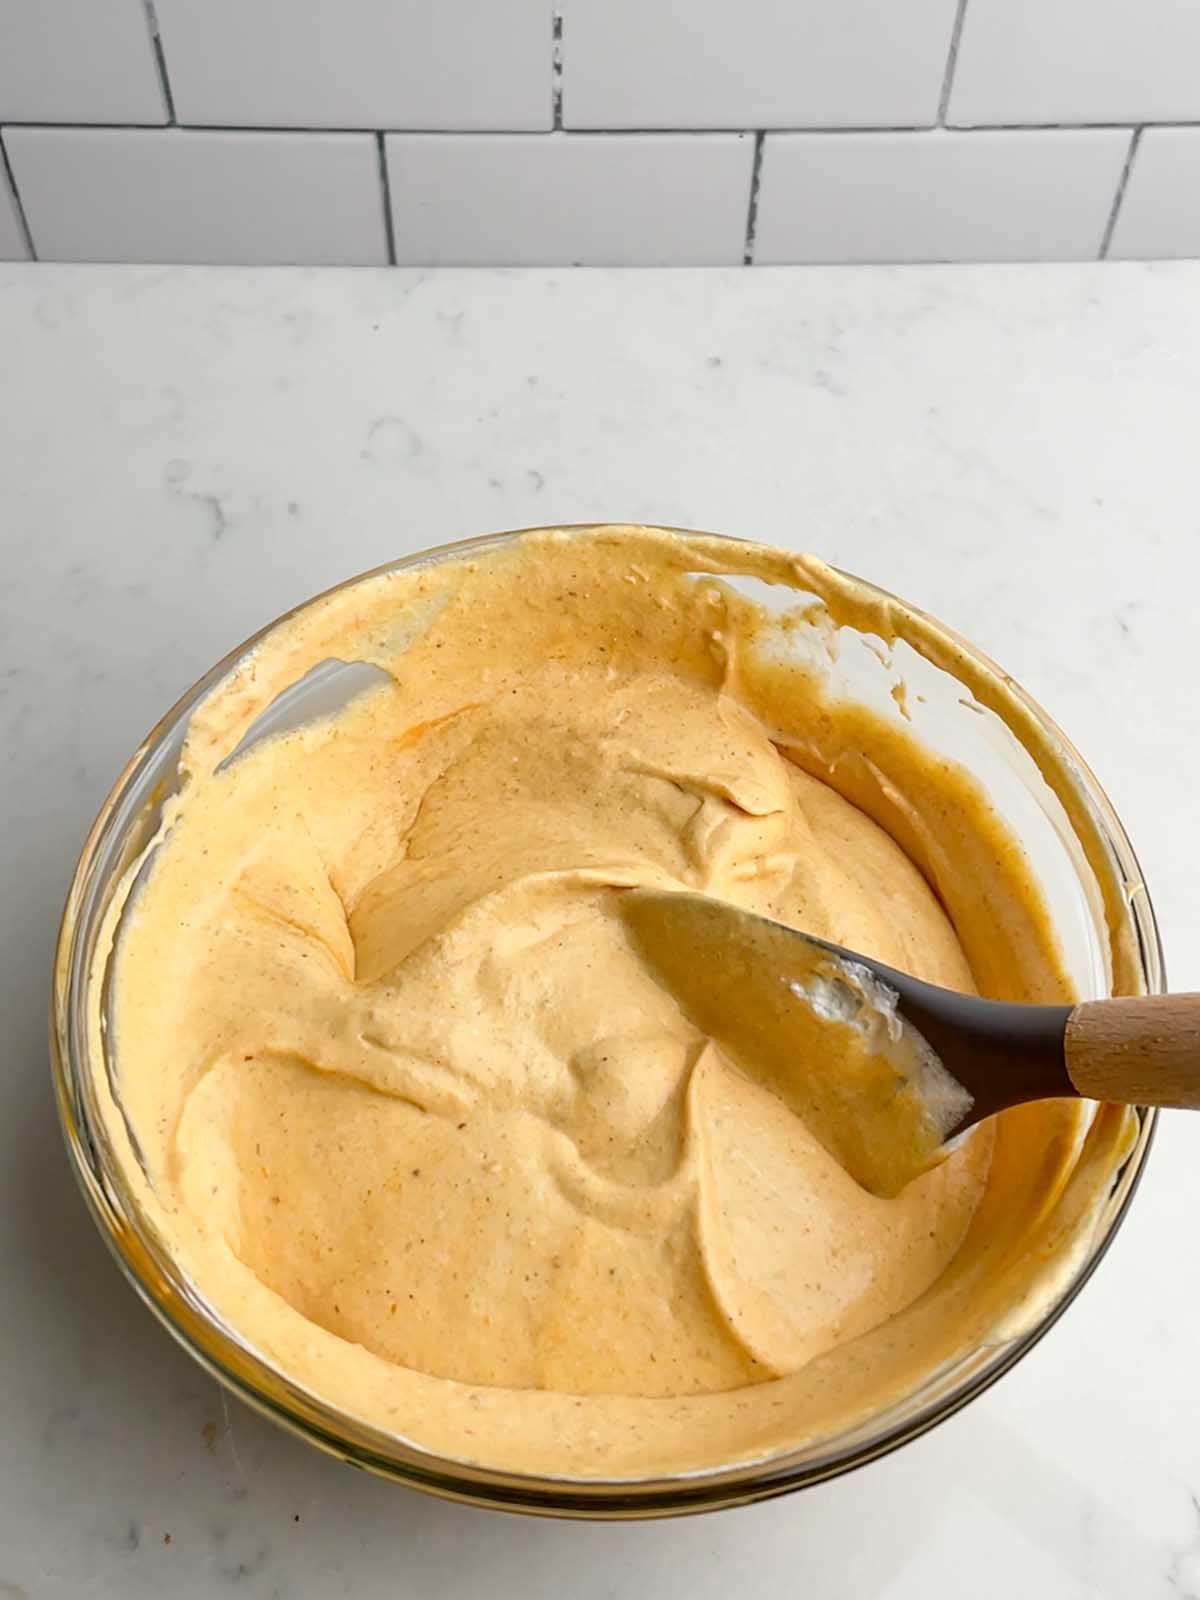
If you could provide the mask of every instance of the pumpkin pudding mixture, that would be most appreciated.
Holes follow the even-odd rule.
[[[153,857],[110,913],[112,1050],[121,1104],[107,1109],[146,1207],[200,1292],[251,1348],[327,1401],[435,1451],[514,1470],[606,1477],[714,1467],[829,1435],[895,1400],[1038,1294],[1035,1243],[1069,1257],[1128,1137],[1127,1117],[1103,1111],[1087,1135],[1081,1106],[1053,1103],[1007,1114],[891,1201],[862,1192],[770,1090],[740,1074],[687,1020],[634,954],[617,907],[627,886],[686,887],[730,900],[944,985],[1030,1000],[1070,996],[1037,886],[972,780],[861,708],[824,703],[817,682],[770,647],[773,621],[719,579],[744,570],[821,596],[831,611],[869,603],[811,559],[649,530],[534,533],[497,550],[360,580],[280,623],[199,706]],[[387,673],[336,714],[236,751],[247,729],[278,692],[326,658],[370,661]],[[1096,1177],[1077,1193],[1084,1144]]]

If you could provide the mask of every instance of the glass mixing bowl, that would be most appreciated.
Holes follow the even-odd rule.
[[[58,1106],[71,1159],[93,1217],[128,1279],[161,1322],[194,1357],[247,1403],[343,1461],[424,1490],[478,1505],[550,1515],[613,1518],[685,1513],[756,1501],[830,1478],[895,1449],[961,1408],[1010,1369],[1054,1324],[1094,1271],[1129,1206],[1151,1142],[1156,1113],[1139,1107],[1135,1142],[1112,1182],[1088,1250],[1077,1260],[1033,1326],[979,1347],[930,1375],[913,1392],[852,1430],[758,1462],[659,1479],[564,1479],[507,1473],[433,1454],[338,1410],[266,1363],[208,1304],[182,1271],[132,1195],[98,1109],[95,1069],[99,1068],[120,1103],[114,1062],[90,1060],[89,1007],[104,1004],[104,975],[93,968],[101,923],[123,876],[154,839],[165,802],[178,782],[178,759],[188,722],[198,704],[270,627],[217,664],[167,714],[135,753],[115,783],[83,847],[64,911],[54,971],[51,1043]],[[788,629],[788,646],[819,662],[831,691],[861,699],[883,714],[908,717],[920,739],[963,764],[984,783],[994,804],[1021,842],[1044,889],[1067,964],[1082,998],[1112,993],[1111,932],[1104,919],[1093,861],[1119,885],[1127,925],[1114,930],[1130,953],[1122,992],[1162,992],[1165,983],[1158,929],[1131,844],[1098,782],[1060,731],[1029,697],[1014,689],[1021,712],[1047,742],[1054,788],[1004,722],[964,694],[961,682],[911,649],[841,629],[836,650],[825,632]],[[328,661],[285,692],[250,731],[248,741],[330,710],[361,686],[362,667]],[[389,571],[495,550],[530,529],[430,549],[378,570]],[[950,630],[901,601],[893,602],[932,636],[1001,677],[998,669]],[[782,604],[777,590],[737,577],[725,580],[770,607]],[[1054,789],[1073,798],[1072,821]]]

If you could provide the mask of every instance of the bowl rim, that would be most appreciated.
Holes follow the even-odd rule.
[[[268,635],[309,606],[365,581],[505,546],[531,533],[587,534],[609,528],[658,531],[760,549],[761,542],[732,535],[645,524],[578,523],[502,530],[439,544],[352,575],[289,608],[233,648],[190,686],[156,722],[117,774],[82,844],[64,904],[55,946],[50,1014],[50,1055],[57,1111],[71,1166],[89,1211],[124,1277],[172,1337],[216,1379],[254,1409],[328,1454],[373,1473],[444,1498],[496,1510],[602,1520],[655,1518],[749,1504],[823,1482],[887,1455],[961,1411],[1025,1357],[1067,1311],[1104,1258],[1136,1194],[1158,1123],[1155,1109],[1137,1106],[1138,1134],[1117,1170],[1097,1233],[1068,1285],[1027,1332],[1001,1345],[974,1371],[916,1413],[868,1438],[839,1448],[836,1434],[817,1460],[797,1463],[789,1451],[700,1473],[653,1478],[556,1478],[489,1468],[424,1449],[347,1415],[284,1376],[221,1321],[171,1262],[170,1253],[124,1190],[119,1171],[98,1148],[83,1089],[85,1074],[72,1017],[72,1001],[79,984],[80,915],[102,845],[130,824],[120,811],[146,765],[217,684]],[[868,580],[853,580],[919,617],[993,673],[1053,738],[1105,846],[1126,878],[1145,886],[1133,845],[1097,777],[1053,718],[995,662],[952,627]],[[1162,992],[1166,982],[1160,933],[1149,892],[1141,892],[1128,903],[1139,967],[1147,992]],[[222,1360],[213,1347],[220,1342],[238,1351],[237,1363]]]

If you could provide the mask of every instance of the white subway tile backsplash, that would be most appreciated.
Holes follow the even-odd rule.
[[[732,264],[742,261],[753,157],[753,137],[734,135],[554,135],[547,136],[391,135],[386,140],[397,261],[416,264]]]
[[[38,257],[47,260],[376,264],[388,259],[375,138],[366,134],[284,134],[167,130],[100,130],[6,128],[5,143]]]
[[[1090,259],[1105,247],[1112,256],[1200,255],[1200,0],[740,0],[363,0],[0,0],[0,114],[20,201],[13,200],[0,162],[0,257],[208,262],[308,262],[698,264],[739,262],[749,250],[756,262]],[[748,219],[756,137],[763,154],[754,223]]]
[[[939,131],[911,133],[768,135],[765,142],[757,219],[757,263],[1094,259],[1098,253],[1131,137],[1121,130],[1068,130],[962,133]]]
[[[741,128],[931,124],[936,118],[956,9],[955,0],[836,0],[744,0],[736,6],[724,0],[563,0],[564,122],[568,128]]]
[[[143,0],[0,0],[0,120],[164,124],[168,119]]]
[[[968,0],[948,114],[952,124],[1007,123],[1079,123],[1200,119],[1200,3],[1196,0]]]
[[[238,0],[156,0],[165,57],[179,121],[195,124],[312,127],[543,130],[551,126],[551,0],[494,0],[468,6],[443,0]]]
[[[0,261],[23,260],[28,258],[28,250],[19,218],[16,203],[0,162]]]
[[[1200,257],[1200,127],[1147,129],[1140,138],[1108,254],[1113,258]]]

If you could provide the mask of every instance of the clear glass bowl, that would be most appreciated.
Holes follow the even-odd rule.
[[[124,872],[155,836],[164,802],[174,789],[183,734],[197,704],[275,623],[216,665],[159,722],[122,771],[84,843],[64,911],[54,971],[51,1046],[58,1106],[70,1157],[94,1219],[129,1281],[161,1322],[195,1358],[248,1404],[345,1462],[427,1491],[473,1504],[540,1514],[612,1519],[685,1513],[757,1501],[827,1479],[896,1449],[961,1408],[1010,1369],[1054,1324],[1094,1271],[1129,1206],[1151,1143],[1156,1113],[1139,1107],[1136,1140],[1111,1185],[1089,1249],[1036,1323],[1012,1338],[979,1347],[929,1377],[917,1390],[853,1430],[765,1460],[671,1478],[603,1481],[547,1478],[496,1471],[426,1452],[337,1410],[266,1364],[203,1300],[135,1201],[109,1141],[97,1099],[86,1017],[100,998],[91,992],[97,933]],[[1158,930],[1132,846],[1094,775],[1043,711],[1018,689],[1018,702],[1050,744],[1056,784],[1079,802],[1074,826],[1031,758],[1000,719],[963,696],[962,685],[907,647],[853,635],[831,653],[827,637],[810,643],[834,689],[896,715],[902,698],[921,738],[963,763],[984,782],[994,803],[1020,838],[1045,889],[1065,956],[1082,996],[1110,993],[1109,944],[1093,873],[1081,849],[1078,818],[1123,892],[1135,976],[1121,987],[1154,994],[1166,987]],[[329,707],[330,677],[317,670],[266,713],[252,736]],[[531,530],[517,530],[425,551],[377,570],[392,571],[495,549]],[[893,604],[1003,678],[998,669],[950,630],[903,602]],[[733,584],[776,606],[779,594],[734,577]],[[110,1060],[99,1064],[119,1100]],[[907,695],[892,692],[902,676]],[[806,647],[789,632],[789,646]]]

